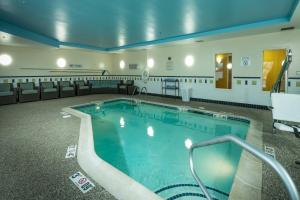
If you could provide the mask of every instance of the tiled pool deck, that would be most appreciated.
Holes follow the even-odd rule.
[[[0,186],[0,198],[6,200],[17,199],[115,199],[100,186],[96,183],[96,188],[86,194],[82,194],[70,181],[68,177],[78,171],[83,171],[78,164],[76,158],[68,160],[64,158],[68,145],[77,144],[79,135],[80,119],[76,117],[63,119],[60,113],[62,108],[74,105],[100,100],[121,97],[121,95],[88,95],[90,96],[77,97],[4,106],[0,106],[0,177],[1,181]],[[287,133],[272,135],[271,112],[265,110],[261,110],[199,102],[194,102],[184,103],[177,99],[164,98],[151,96],[140,96],[139,98],[147,100],[178,105],[185,105],[197,108],[202,107],[208,110],[220,112],[227,112],[247,117],[255,120],[261,123],[260,127],[263,131],[263,140],[264,144],[275,148],[277,160],[283,164],[291,175],[297,186],[300,186],[300,166],[296,165],[295,161],[300,159],[300,140]],[[287,199],[285,189],[275,174],[270,168],[263,164],[262,167],[262,194],[257,197],[257,199]],[[250,174],[254,166],[250,166],[249,172]],[[250,155],[242,155],[247,159]],[[255,199],[253,195],[251,199]]]

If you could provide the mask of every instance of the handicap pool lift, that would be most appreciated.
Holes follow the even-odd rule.
[[[271,105],[270,109],[272,110],[274,134],[276,130],[279,130],[294,133],[296,137],[300,137],[300,95],[298,94],[280,93],[280,86],[283,78],[292,62],[292,53],[290,49],[283,63],[282,68],[276,81],[271,91]]]

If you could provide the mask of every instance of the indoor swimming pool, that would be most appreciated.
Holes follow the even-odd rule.
[[[94,103],[73,108],[91,116],[92,124],[94,147],[97,156],[138,182],[161,197],[168,200],[179,199],[201,199],[203,196],[192,175],[189,168],[189,149],[192,144],[211,139],[220,136],[228,134],[232,134],[242,139],[246,138],[250,123],[247,119],[237,118],[199,110],[195,110],[184,107],[178,107],[141,101],[139,102],[127,99],[120,99],[103,102],[99,104]],[[194,157],[196,169],[201,179],[207,187],[210,194],[216,199],[228,199],[240,159],[242,149],[238,146],[232,143],[224,143],[195,150]]]

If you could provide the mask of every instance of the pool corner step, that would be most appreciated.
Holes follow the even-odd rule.
[[[155,193],[159,195],[167,200],[184,199],[206,199],[202,192],[200,190],[199,186],[196,184],[175,184],[167,186],[166,186],[155,191]],[[226,193],[217,189],[207,186],[207,188],[210,192],[210,193],[213,197],[214,200],[228,199],[229,194]]]

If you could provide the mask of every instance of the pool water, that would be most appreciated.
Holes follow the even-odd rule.
[[[232,134],[241,138],[245,139],[249,126],[249,122],[241,120],[220,119],[209,114],[186,111],[182,111],[174,107],[163,106],[147,103],[137,103],[127,100],[107,101],[100,106],[93,104],[74,108],[91,115],[94,138],[94,145],[96,153],[99,157],[145,186],[162,197],[169,200],[178,199],[201,199],[203,196],[192,175],[189,168],[189,148],[192,143],[196,143],[227,134]],[[194,156],[195,168],[201,179],[208,188],[209,193],[216,199],[228,199],[228,198],[237,168],[241,153],[241,148],[231,143],[224,143],[195,150]]]

